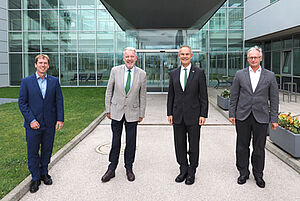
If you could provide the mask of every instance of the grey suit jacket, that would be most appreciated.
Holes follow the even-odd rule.
[[[135,69],[133,78],[133,82],[128,94],[126,94],[124,85],[124,81],[125,65],[121,65],[112,68],[106,92],[105,103],[106,109],[106,113],[110,113],[112,119],[120,121],[125,114],[126,121],[131,122],[138,121],[139,117],[144,118],[145,114],[146,100],[146,75],[145,71],[137,67]]]
[[[270,123],[268,122],[277,123],[278,121],[278,115],[279,95],[277,83],[274,73],[266,69],[262,68],[262,69],[259,81],[254,93],[253,92],[251,83],[250,79],[249,66],[247,68],[237,71],[231,89],[230,103],[229,112],[229,117],[234,117],[238,120],[244,120],[252,113],[257,122],[262,123]]]

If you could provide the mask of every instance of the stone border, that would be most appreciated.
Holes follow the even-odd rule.
[[[273,144],[271,140],[267,137],[265,148],[270,152],[273,154],[296,171],[300,174],[300,161],[299,161],[287,153],[280,149],[280,148]],[[225,111],[218,107],[216,103],[214,102],[213,98],[209,97],[209,103],[211,103],[225,118],[229,119],[228,115],[228,111]]]
[[[98,116],[93,122],[82,131],[63,147],[56,153],[51,157],[51,161],[49,165],[49,170],[63,157],[71,150],[80,142],[91,133],[106,116],[106,112],[104,112]],[[2,197],[1,201],[11,201],[20,200],[29,190],[30,183],[31,179],[31,175],[29,175],[18,185],[3,198]]]

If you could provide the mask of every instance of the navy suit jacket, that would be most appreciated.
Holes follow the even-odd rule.
[[[206,80],[204,70],[197,67],[192,66],[188,77],[185,90],[183,91],[182,87],[180,83],[180,74],[181,66],[176,69],[170,72],[169,87],[167,105],[167,116],[173,115],[173,122],[178,125],[183,120],[186,125],[199,125],[199,116],[207,118],[208,112],[208,100]]]
[[[41,128],[48,128],[55,127],[57,121],[64,121],[64,117],[63,98],[61,89],[58,78],[48,75],[47,76],[47,85],[46,92],[44,100],[40,89],[38,84],[36,75],[35,73],[27,77],[23,78],[21,83],[19,95],[19,107],[22,114],[24,118],[24,127],[31,129],[30,124],[35,118],[39,123]]]

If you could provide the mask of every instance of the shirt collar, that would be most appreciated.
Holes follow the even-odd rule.
[[[258,69],[256,72],[260,73],[262,68],[261,67],[260,65]],[[253,72],[254,73],[253,69],[249,66],[249,72]]]
[[[191,67],[191,65],[190,63],[187,67],[183,67],[181,64],[181,70],[185,69],[185,68],[189,71]]]
[[[131,72],[133,72],[135,68],[135,66],[134,65],[131,69],[130,68]],[[125,68],[124,66],[126,72],[130,71],[129,70],[125,64]]]
[[[38,75],[37,71],[35,74],[36,74],[37,79],[41,79],[42,78]],[[47,73],[45,76],[46,80],[47,78]]]

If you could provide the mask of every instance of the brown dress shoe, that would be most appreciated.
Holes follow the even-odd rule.
[[[133,169],[127,169],[126,172],[127,177],[128,181],[134,181],[135,180],[135,176],[132,170]]]
[[[102,182],[108,182],[110,179],[115,177],[115,171],[113,170],[108,169],[101,179]]]

